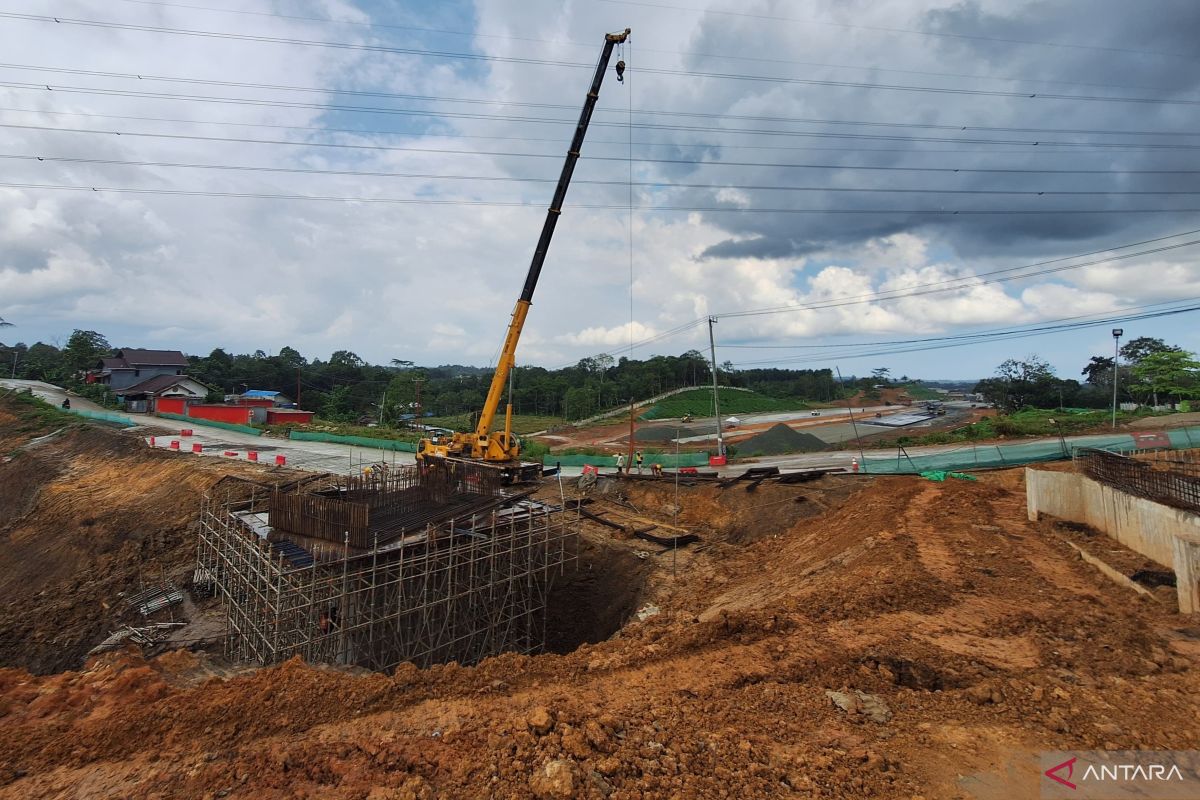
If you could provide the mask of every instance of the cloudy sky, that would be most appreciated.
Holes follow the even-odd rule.
[[[520,363],[557,367],[600,352],[641,357],[707,345],[706,316],[717,315],[718,359],[741,365],[834,366],[860,374],[876,366],[928,377],[978,377],[1007,357],[1039,353],[1070,378],[1090,356],[1111,351],[1110,318],[1128,314],[1126,336],[1151,335],[1200,351],[1198,315],[1147,316],[1200,303],[1200,5],[1190,0],[1103,0],[916,2],[905,0],[587,0],[455,0],[439,3],[352,0],[8,0],[0,14],[0,316],[16,324],[3,339],[62,342],[74,327],[102,331],[115,345],[246,352],[292,346],[311,358],[346,348],[371,361],[490,364],[521,285],[605,31],[632,28],[626,83],[607,78],[518,354]],[[1037,337],[952,339],[963,334],[1054,326],[1063,321],[1103,323]]]

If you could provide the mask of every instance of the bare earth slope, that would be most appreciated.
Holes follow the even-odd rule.
[[[840,477],[795,487],[682,488],[679,524],[703,533],[704,543],[681,552],[673,579],[670,554],[651,556],[645,595],[662,613],[627,625],[616,638],[562,655],[499,657],[475,667],[402,668],[390,676],[292,664],[231,674],[202,656],[175,652],[146,663],[133,653],[104,656],[82,671],[37,678],[19,670],[0,670],[0,797],[484,798],[498,797],[687,798],[832,797],[1037,797],[1037,752],[1043,748],[1200,748],[1197,657],[1200,631],[1166,604],[1121,590],[1078,559],[1055,525],[1025,520],[1020,472],[988,474],[979,483]],[[622,507],[639,516],[669,521],[674,488],[644,483],[625,487]],[[832,704],[826,690],[866,694],[848,713]],[[632,539],[610,543],[636,552],[648,544]]]
[[[138,437],[110,428],[78,423],[42,428],[31,423],[20,406],[0,403],[0,490],[0,663],[45,673],[78,666],[86,652],[110,633],[123,610],[119,594],[137,591],[143,582],[173,579],[179,586],[190,576],[196,545],[193,526],[203,493],[230,474],[262,479],[267,470],[255,466],[171,454],[146,447]]]

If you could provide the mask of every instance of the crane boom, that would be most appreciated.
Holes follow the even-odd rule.
[[[455,433],[447,445],[423,440],[417,455],[449,456],[496,461],[516,461],[519,457],[519,447],[511,432],[511,404],[507,408],[504,432],[493,435],[491,431],[506,384],[515,363],[515,352],[565,199],[599,95],[599,91],[615,45],[626,42],[631,32],[629,28],[622,32],[606,34],[603,48],[572,139],[519,297],[512,312],[501,351],[477,425],[473,433]],[[622,79],[625,63],[620,60],[616,66],[618,81]]]

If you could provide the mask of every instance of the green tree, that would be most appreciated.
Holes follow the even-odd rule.
[[[1167,345],[1161,338],[1139,337],[1129,341],[1120,348],[1120,355],[1128,364],[1137,364],[1146,357],[1155,353],[1179,351],[1178,347]]]
[[[296,350],[288,346],[285,346],[281,348],[277,357],[285,366],[295,369],[307,365],[307,360]]]
[[[1056,407],[1060,401],[1060,392],[1065,390],[1071,382],[1060,381],[1055,377],[1049,364],[1035,355],[1031,355],[1024,360],[1008,359],[997,368],[995,377],[980,381],[975,387],[975,391],[983,395],[988,402],[1008,411],[1015,411],[1025,407]]]
[[[335,388],[327,394],[321,408],[321,416],[332,421],[347,422],[352,421],[355,417],[355,410],[351,402],[351,387],[343,385]]]
[[[62,353],[64,364],[70,378],[77,373],[93,368],[100,358],[109,354],[112,350],[111,346],[105,337],[99,333],[94,331],[77,329],[73,331]]]
[[[1142,357],[1131,369],[1137,381],[1136,385],[1143,391],[1151,395],[1156,406],[1159,393],[1169,396],[1173,396],[1178,400],[1200,397],[1200,362],[1195,359],[1194,354],[1181,350],[1174,349],[1152,352]]]
[[[1087,383],[1096,386],[1112,387],[1112,377],[1114,361],[1112,357],[1093,356],[1081,371],[1081,375],[1086,376]]]

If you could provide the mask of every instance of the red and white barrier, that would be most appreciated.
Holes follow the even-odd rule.
[[[252,462],[258,462],[258,453],[255,451],[248,451],[247,456],[248,460]]]
[[[189,437],[193,435],[193,429],[181,429],[180,434],[178,434],[182,437]]]
[[[192,443],[192,452],[197,454],[202,453],[203,449],[203,445],[200,443]]]
[[[279,454],[275,456],[275,464],[278,466],[282,466],[286,465],[286,455]]]
[[[227,457],[235,457],[239,454],[236,451],[225,450],[223,455]]]
[[[154,436],[150,436],[149,439],[149,446],[154,447],[156,446],[156,437]]]
[[[169,447],[173,450],[180,450],[180,444],[178,440],[171,440]]]

